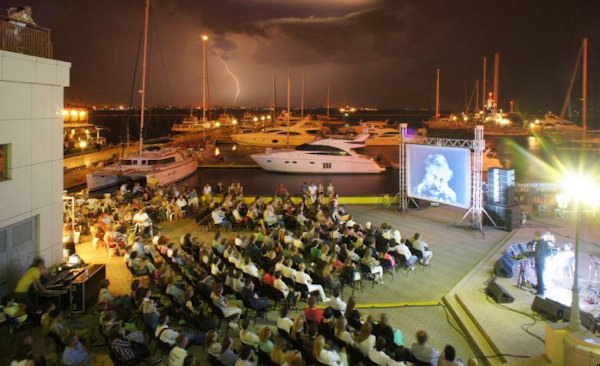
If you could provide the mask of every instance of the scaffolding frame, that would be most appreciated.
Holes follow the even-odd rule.
[[[471,213],[471,227],[483,233],[483,215],[485,214],[490,220],[494,226],[496,226],[494,222],[485,210],[483,206],[483,155],[485,150],[484,127],[480,125],[475,127],[474,139],[470,140],[466,139],[453,139],[432,137],[416,136],[408,136],[407,131],[408,126],[403,122],[400,127],[399,162],[399,210],[403,213],[405,213],[412,198],[408,196],[406,184],[406,144],[410,143],[412,144],[431,145],[445,147],[458,147],[471,149],[471,206],[457,224],[460,224]]]

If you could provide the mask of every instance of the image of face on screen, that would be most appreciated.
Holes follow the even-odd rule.
[[[456,204],[457,198],[456,194],[453,189],[449,187],[449,182],[453,176],[453,172],[450,168],[446,159],[442,154],[429,154],[425,160],[425,172],[422,180],[417,186],[416,191],[416,195],[422,197],[445,203]]]

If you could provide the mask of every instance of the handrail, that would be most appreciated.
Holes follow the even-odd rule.
[[[51,40],[51,33],[50,29],[29,24],[0,14],[0,49],[8,51],[40,57],[48,58],[52,58],[53,54],[53,50]]]

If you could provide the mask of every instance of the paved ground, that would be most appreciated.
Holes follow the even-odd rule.
[[[387,313],[392,324],[404,332],[406,345],[411,345],[416,330],[425,329],[430,333],[431,343],[441,349],[447,344],[454,345],[460,357],[466,360],[474,354],[463,337],[449,323],[443,307],[439,306],[418,306],[420,302],[438,302],[509,234],[496,230],[485,230],[485,236],[462,225],[456,225],[465,211],[447,207],[432,207],[421,210],[411,210],[404,216],[392,209],[386,209],[379,206],[347,206],[356,221],[363,224],[367,221],[377,224],[385,222],[400,230],[404,237],[419,231],[434,253],[431,268],[419,268],[413,273],[401,273],[394,280],[387,274],[384,285],[371,289],[370,284],[361,292],[355,293],[359,305],[384,304],[403,302],[413,306],[386,308],[365,308],[360,310],[377,318],[381,312]],[[543,352],[543,344],[518,328],[528,321],[526,317],[516,314],[514,319],[509,316],[509,312],[487,302],[480,291],[475,301],[484,307],[485,321],[494,321],[485,325],[486,329],[497,329],[500,336],[513,344],[501,347],[502,351],[519,354],[522,350],[529,355],[536,355]],[[89,262],[106,263],[112,291],[118,293],[127,293],[131,278],[120,257],[108,256],[104,249],[94,250],[88,242],[77,246],[78,253]],[[213,233],[199,232],[192,219],[162,224],[163,234],[175,240],[184,232],[190,232],[204,240],[209,240]],[[567,236],[571,235],[568,221],[553,222],[545,220],[543,225],[554,225]],[[503,331],[501,326],[509,320],[517,325],[516,331]],[[516,308],[526,310],[532,298],[528,293],[522,304],[515,303]],[[533,333],[543,336],[541,322],[530,328]],[[483,286],[483,278],[477,285],[480,290]],[[194,353],[201,353],[199,348],[191,348]],[[585,233],[593,238],[596,232]],[[535,360],[529,359],[528,364],[535,364]],[[523,232],[523,238],[531,233]],[[6,350],[6,343],[0,350]]]

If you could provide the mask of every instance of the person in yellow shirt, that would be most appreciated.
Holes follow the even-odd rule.
[[[16,303],[11,295],[6,295],[2,298],[1,303],[4,313],[11,318],[15,319],[19,324],[23,323],[27,320],[28,316],[25,305]]]
[[[45,289],[41,282],[41,276],[46,272],[46,268],[44,260],[40,258],[34,260],[32,265],[19,280],[16,286],[13,294],[15,299],[18,303],[28,304],[28,305],[33,303],[30,297],[30,291],[33,284],[33,286],[35,291],[45,291]]]

